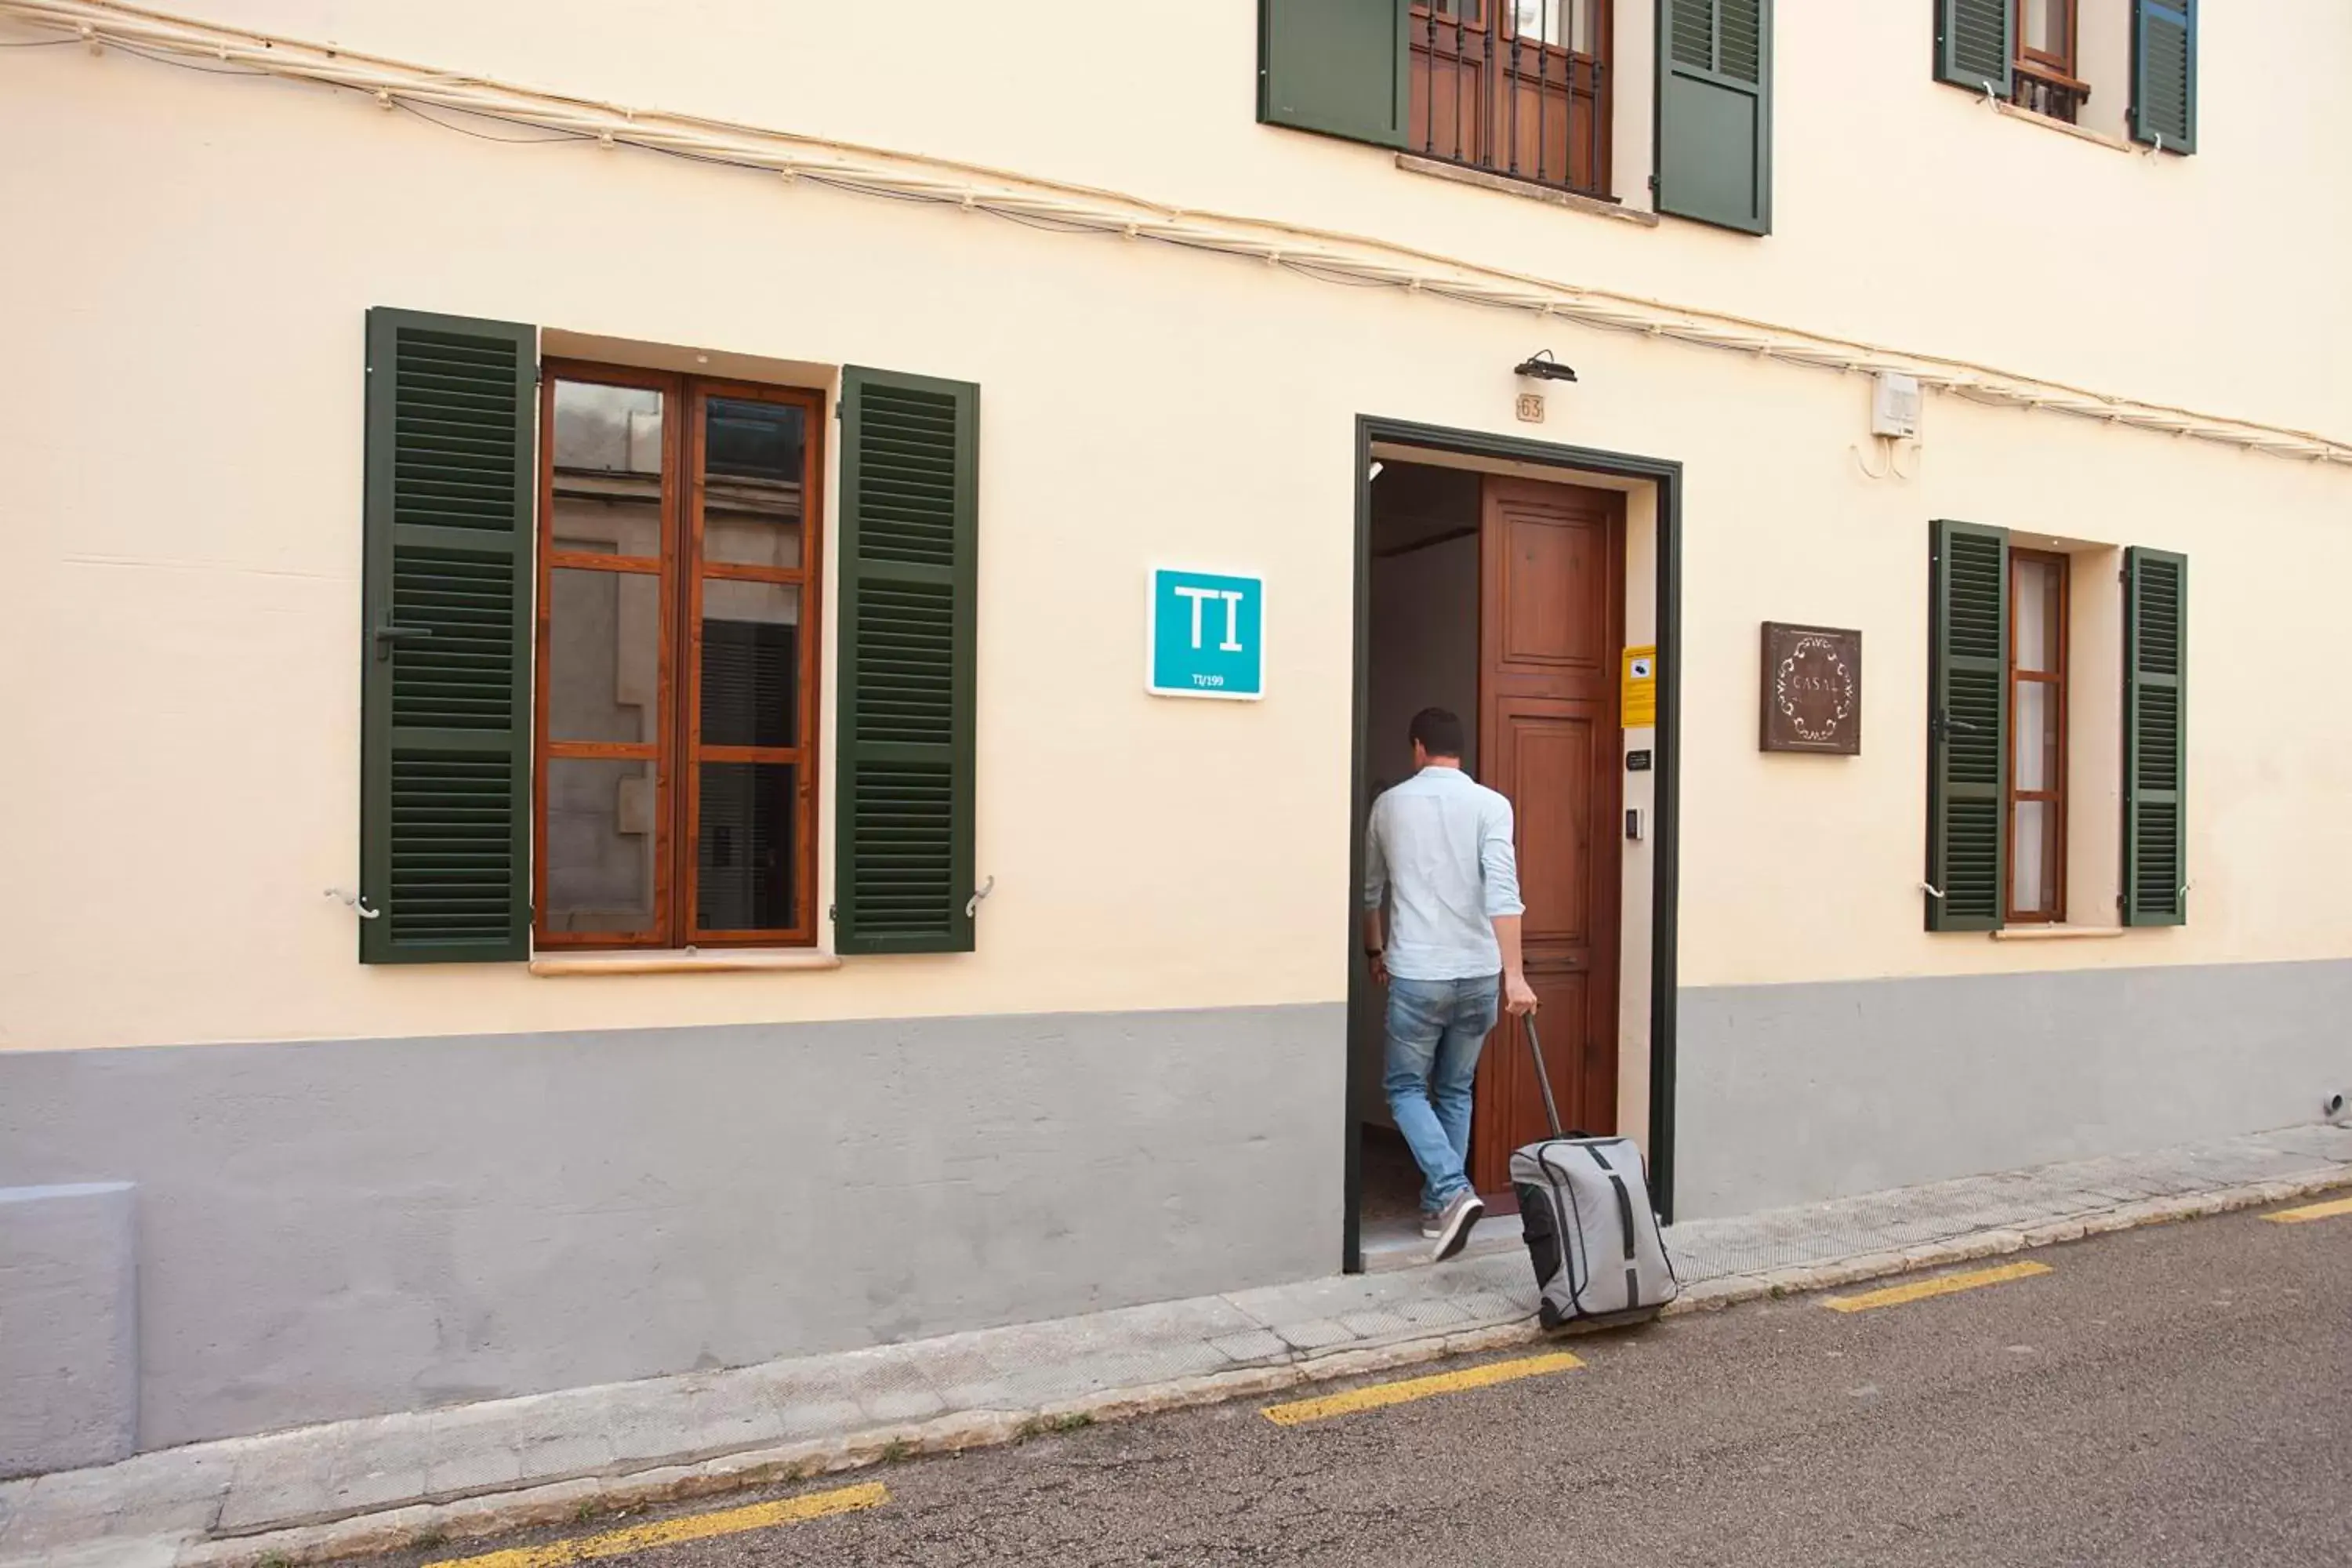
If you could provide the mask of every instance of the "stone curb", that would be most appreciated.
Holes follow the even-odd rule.
[[[1531,1318],[1431,1334],[1407,1331],[1381,1342],[1296,1353],[1290,1360],[1098,1393],[1019,1409],[979,1409],[783,1445],[698,1456],[429,1502],[420,1500],[333,1520],[226,1534],[197,1527],[180,1534],[100,1537],[0,1559],[0,1568],[271,1568],[462,1542],[521,1528],[589,1523],[611,1513],[853,1470],[905,1458],[1005,1444],[1079,1426],[1274,1394],[1310,1384],[1381,1373],[1453,1356],[1507,1349],[1564,1337],[1544,1332]],[[2086,1237],[2254,1207],[2352,1184],[2352,1165],[2288,1178],[2129,1203],[2036,1226],[1982,1231],[1910,1248],[1858,1255],[1826,1263],[1718,1278],[1690,1286],[1664,1315],[1679,1316],[2081,1239]]]
[[[583,1522],[598,1515],[840,1473],[903,1458],[1006,1444],[1077,1427],[1283,1392],[1295,1387],[1564,1337],[1577,1331],[1548,1333],[1530,1320],[1301,1357],[1296,1361],[1109,1391],[1020,1410],[983,1410],[608,1477],[583,1478],[437,1504],[415,1504],[325,1523],[231,1537],[176,1542],[175,1568],[277,1568],[478,1538],[520,1528]],[[1688,1289],[1662,1316],[1672,1317],[1829,1289],[1925,1268],[1953,1264],[2154,1225],[2224,1214],[2339,1188],[2352,1182],[2352,1169],[2338,1169],[2182,1196],[2155,1198],[2029,1227],[1990,1230],[1905,1250],[1862,1255],[1824,1264],[1718,1279]],[[0,1560],[0,1568],[18,1568],[37,1559]]]

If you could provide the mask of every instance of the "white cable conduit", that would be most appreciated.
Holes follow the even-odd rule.
[[[1909,374],[1926,386],[1987,403],[2039,409],[2307,460],[2352,464],[2352,444],[2301,431],[2118,397],[1956,360],[1919,354],[1497,269],[1372,238],[1153,204],[1130,195],[699,117],[621,108],[299,40],[259,35],[100,0],[0,0],[0,18],[78,37],[98,50],[108,45],[364,93],[386,109],[424,105],[600,142],[682,154],[875,194],[921,200],[1092,233],[1162,241],[1372,285],[1843,372]]]

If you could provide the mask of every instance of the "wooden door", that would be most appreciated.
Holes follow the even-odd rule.
[[[1596,1134],[1615,1131],[1622,749],[1618,689],[1622,620],[1623,497],[1614,492],[1489,476],[1482,483],[1479,740],[1481,780],[1514,803],[1526,971],[1538,999],[1538,1027],[1563,1125]],[[1522,1026],[1507,1018],[1487,1041],[1476,1080],[1470,1176],[1481,1193],[1507,1193],[1508,1152],[1546,1133],[1543,1106]]]

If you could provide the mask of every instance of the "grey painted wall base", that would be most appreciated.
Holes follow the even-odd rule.
[[[133,1194],[131,1186],[121,1183],[0,1189],[0,1479],[111,1462],[128,1457],[135,1447],[137,1383]]]
[[[0,1184],[130,1178],[139,1188],[139,1444],[148,1448],[306,1423],[831,1351],[1312,1277],[1339,1265],[1346,1016],[1335,1004],[1216,1011],[955,1018],[582,1034],[0,1053]]]
[[[1680,990],[1678,1001],[1677,1216],[1710,1217],[2074,1158],[2095,1157],[2280,1127],[2316,1119],[2323,1095],[2352,1081],[2352,961],[2174,967]]]

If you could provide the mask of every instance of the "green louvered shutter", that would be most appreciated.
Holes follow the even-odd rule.
[[[1936,8],[1936,79],[1982,93],[1989,88],[1998,98],[2008,99],[2013,90],[2014,0],[1930,0]]]
[[[367,314],[362,679],[362,895],[377,917],[360,921],[360,958],[366,963],[515,961],[530,957],[530,666],[536,361],[534,327],[376,308]]]
[[[2185,924],[2187,890],[2185,790],[2185,556],[2135,547],[2126,554],[2123,923],[2133,927]]]
[[[1930,931],[1990,931],[2002,925],[2005,907],[2006,791],[2009,720],[2008,536],[2006,531],[1949,521],[1932,524],[1927,926]]]
[[[2183,154],[2195,152],[2197,83],[2197,0],[2133,0],[2133,52],[2132,132],[2136,141]]]
[[[1772,0],[1659,0],[1659,32],[1666,46],[1657,52],[1658,80],[1656,205],[1663,212],[1759,235],[1770,227]]]
[[[1260,0],[1259,121],[1399,148],[1406,146],[1411,65],[1409,37],[1410,0]]]
[[[836,770],[835,942],[842,953],[970,952],[974,947],[973,887],[978,386],[852,367],[844,374]]]

